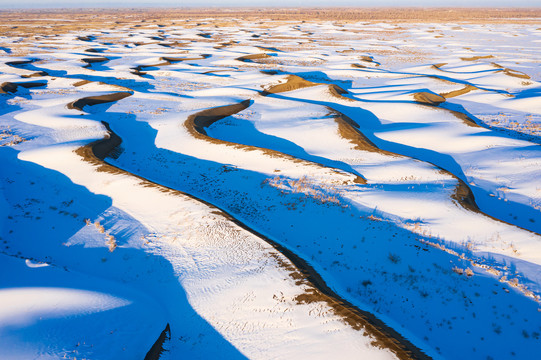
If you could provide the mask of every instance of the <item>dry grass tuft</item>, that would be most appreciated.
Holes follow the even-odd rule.
[[[322,185],[312,182],[305,176],[298,179],[288,179],[277,176],[277,177],[266,179],[263,183],[281,190],[281,192],[300,193],[317,201],[321,204],[334,204],[339,205],[340,201],[338,195],[338,191],[334,185],[330,185],[324,184]]]

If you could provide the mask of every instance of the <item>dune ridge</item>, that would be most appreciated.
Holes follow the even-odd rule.
[[[311,302],[324,301],[338,315],[343,318],[345,322],[357,330],[363,330],[375,338],[375,345],[390,349],[400,360],[416,359],[423,360],[431,358],[411,343],[405,338],[369,312],[360,309],[341,297],[330,288],[317,272],[304,260],[294,253],[273,240],[259,233],[246,225],[229,213],[209,203],[190,194],[155,183],[144,178],[125,171],[110,164],[105,159],[121,144],[121,138],[109,129],[108,124],[104,124],[108,130],[108,137],[77,149],[76,153],[86,161],[98,167],[100,171],[126,175],[137,178],[141,181],[140,186],[157,187],[160,191],[175,195],[186,196],[215,209],[215,213],[220,215],[249,232],[262,239],[285,256],[291,263],[281,262],[281,266],[290,272],[290,276],[299,282],[310,287],[305,294],[298,298],[298,302]],[[228,108],[215,110],[203,113],[205,117],[197,121],[200,125],[205,124],[224,115],[224,110],[239,109],[244,108],[245,104],[235,104]]]
[[[81,98],[72,102],[67,105],[67,108],[74,109],[82,111],[85,106],[89,106],[114,102],[125,98],[134,94],[131,92],[117,92],[113,93],[104,95],[93,96]]]
[[[212,108],[198,112],[189,116],[184,123],[184,126],[193,137],[209,142],[217,144],[221,144],[233,147],[242,151],[259,151],[264,154],[274,157],[285,159],[297,163],[301,163],[308,166],[315,166],[319,168],[331,169],[338,172],[338,170],[328,167],[322,164],[295,157],[281,152],[265,148],[231,142],[208,136],[205,129],[217,121],[240,112],[251,106],[252,100],[245,100],[240,103]],[[354,183],[366,184],[366,180],[361,175],[350,173],[355,176]]]
[[[14,93],[17,92],[18,87],[26,88],[27,89],[31,88],[44,86],[47,85],[47,82],[5,82],[0,84],[0,94]]]
[[[302,348],[353,359],[356,352],[412,358],[526,358],[539,347],[536,323],[516,320],[535,318],[541,299],[540,204],[538,198],[540,113],[537,59],[540,33],[532,19],[466,21],[439,23],[430,10],[431,22],[346,20],[351,13],[323,9],[319,12],[292,10],[233,11],[226,16],[211,9],[205,13],[170,11],[86,12],[85,22],[77,12],[0,12],[6,23],[0,40],[1,68],[0,154],[7,161],[6,176],[0,177],[0,212],[8,209],[0,250],[47,262],[38,252],[49,249],[55,266],[92,273],[115,268],[103,277],[119,280],[123,271],[130,286],[146,292],[151,288],[131,276],[129,267],[138,263],[123,255],[151,256],[132,273],[149,281],[173,265],[171,281],[159,282],[152,296],[169,314],[156,318],[149,335],[136,331],[147,343],[133,346],[141,356],[159,358],[162,349],[170,347],[171,357],[206,357],[219,347],[249,357],[303,357]],[[196,316],[184,320],[167,292],[185,290]],[[80,262],[97,261],[92,268],[81,268],[68,254],[84,255]],[[45,231],[43,243],[31,239],[34,226]],[[23,90],[28,83],[46,81],[40,90]],[[199,313],[213,328],[197,330]],[[320,19],[342,16],[331,21],[301,21],[305,15]],[[51,190],[32,180],[40,173]],[[6,340],[0,339],[0,357],[4,356]],[[77,346],[81,356],[95,350]],[[67,330],[78,321],[63,320]],[[299,344],[288,342],[291,333]],[[367,17],[382,15],[377,9]],[[67,184],[65,194],[58,182]],[[110,338],[125,336],[117,331]],[[55,347],[55,340],[42,340]]]

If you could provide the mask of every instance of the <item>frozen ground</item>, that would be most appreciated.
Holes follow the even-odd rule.
[[[344,358],[526,359],[541,347],[541,83],[541,28],[517,24],[411,24],[220,20],[179,20],[168,25],[139,22],[30,38],[0,37],[0,339],[0,358],[83,359],[153,358],[151,347],[164,347],[160,359],[195,358]],[[167,335],[163,343],[157,340],[162,331]]]

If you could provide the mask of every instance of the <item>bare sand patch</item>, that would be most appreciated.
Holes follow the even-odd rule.
[[[263,53],[261,54],[252,54],[243,56],[236,58],[236,60],[245,62],[260,59],[269,58],[270,56],[269,54]]]
[[[105,62],[110,60],[109,58],[105,57],[92,57],[88,58],[82,58],[81,61],[87,64],[83,66],[86,68],[90,68],[92,64],[96,63],[100,63]]]
[[[470,92],[475,90],[479,90],[478,88],[472,85],[469,84],[464,87],[464,88],[445,93],[440,93],[440,97],[441,96],[447,99],[448,98],[456,97]]]
[[[445,97],[442,96],[431,92],[426,92],[422,91],[424,92],[417,92],[413,94],[413,97],[416,102],[426,104],[432,105],[436,105],[436,106],[446,101]]]
[[[489,59],[495,57],[492,55],[485,55],[487,56],[482,56],[464,57],[460,57],[461,60],[466,61],[475,61],[483,59]]]
[[[491,64],[495,67],[502,70],[505,74],[510,76],[519,78],[524,79],[531,79],[530,76],[526,74],[519,71],[508,68],[500,65],[496,63],[492,62]]]
[[[296,75],[288,75],[286,82],[268,87],[262,92],[263,95],[272,94],[290,91],[308,87],[316,86],[322,84],[312,82],[304,79]]]
[[[0,94],[14,93],[17,91],[18,87],[22,87],[27,89],[30,88],[45,86],[48,82],[5,82],[1,84],[0,85]]]
[[[108,94],[104,95],[96,96],[85,97],[68,104],[67,107],[70,109],[76,109],[82,111],[85,106],[89,106],[107,103],[115,102],[122,99],[132,95],[132,92],[118,92],[116,93]]]
[[[47,72],[43,71],[39,71],[26,75],[21,75],[22,78],[28,78],[39,77],[48,76],[49,74]]]

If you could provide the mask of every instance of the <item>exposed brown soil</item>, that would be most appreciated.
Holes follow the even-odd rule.
[[[338,130],[341,137],[348,140],[351,143],[355,145],[354,149],[365,151],[373,152],[378,153],[389,156],[397,156],[396,154],[383,150],[379,148],[364,135],[359,129],[360,126],[353,120],[344,114],[340,113],[333,109],[329,108],[330,112],[335,114],[334,119],[338,126]]]
[[[207,54],[203,54],[199,57],[186,58],[182,57],[161,57],[160,59],[171,64],[172,63],[176,62],[189,61],[200,60],[205,59],[211,56],[212,55]]]
[[[343,95],[348,94],[348,91],[339,86],[335,84],[329,84],[328,87],[329,92],[334,96],[344,100],[351,101],[353,100]]]
[[[109,87],[112,87],[120,91],[129,92],[133,92],[133,90],[129,88],[122,86],[114,84],[108,84],[100,81],[96,82],[88,80],[81,80],[74,83],[73,84],[74,87],[80,87],[91,83],[95,83]]]
[[[519,71],[507,68],[504,68],[503,71],[506,75],[523,79],[530,79],[532,78],[528,75]]]
[[[43,71],[38,71],[28,75],[21,75],[22,78],[28,78],[39,77],[48,76],[49,74],[47,72]]]
[[[505,67],[493,62],[492,65],[502,70],[505,74],[510,76],[519,78],[524,79],[531,79],[529,75],[526,74],[519,71],[508,68]]]
[[[109,94],[104,95],[96,96],[85,97],[68,104],[67,107],[70,109],[76,109],[82,111],[85,106],[88,106],[113,102],[117,101],[132,95],[132,92],[119,92],[115,93]]]
[[[365,66],[360,64],[354,63],[350,65],[352,66],[350,67],[359,68],[368,68]]]
[[[304,79],[296,75],[288,75],[287,80],[285,83],[274,85],[266,88],[262,93],[262,95],[274,94],[284,92],[291,91],[303,88],[315,86],[322,84],[312,82]]]
[[[461,60],[466,61],[474,61],[482,59],[487,59],[495,57],[492,55],[485,55],[487,56],[482,56],[464,57],[460,57]]]
[[[91,28],[99,28],[105,24],[111,28],[118,26],[134,25],[150,18],[162,25],[172,25],[179,19],[215,18],[217,24],[222,18],[223,26],[235,26],[235,18],[257,22],[262,18],[278,21],[326,21],[331,20],[345,23],[363,21],[408,22],[460,22],[475,21],[481,23],[530,23],[537,28],[541,14],[540,8],[434,8],[277,8],[237,8],[225,9],[221,7],[186,9],[188,8],[167,9],[157,8],[123,9],[119,11],[115,9],[94,9],[16,10],[0,12],[0,23],[15,25],[5,27],[0,31],[4,35],[34,36],[38,26],[42,35],[53,35],[76,31],[85,31]],[[57,21],[53,24],[46,19],[52,15],[64,15],[66,19],[76,21]],[[92,37],[80,36],[81,41],[92,41]],[[144,28],[153,24],[137,24]],[[197,23],[188,23],[192,27],[196,27]]]
[[[92,81],[86,80],[82,80],[80,81],[79,81],[73,84],[74,87],[79,87],[87,84],[92,83]]]
[[[20,65],[24,65],[32,63],[38,61],[37,59],[32,59],[28,60],[24,60],[14,61],[10,61],[5,63],[6,65],[18,68]]]
[[[235,59],[237,60],[247,62],[259,59],[268,58],[271,56],[265,53],[260,53],[262,54],[253,54],[242,56]]]
[[[451,98],[465,94],[475,90],[480,90],[476,87],[468,84],[464,88],[445,93],[440,93],[440,95],[446,99],[449,98]]]
[[[144,75],[147,73],[142,71],[143,70],[146,68],[156,67],[167,66],[172,64],[168,61],[165,61],[160,63],[147,65],[138,65],[132,69],[135,74],[140,75]]]
[[[427,104],[432,105],[436,105],[436,106],[446,101],[445,97],[442,96],[434,93],[428,92],[418,92],[413,94],[414,100],[419,103]]]
[[[237,41],[230,40],[232,41],[224,42],[223,42],[218,45],[214,46],[215,49],[220,49],[233,45],[237,43]]]
[[[264,51],[271,52],[282,52],[282,50],[280,50],[274,47],[269,47],[255,46],[258,48]]]
[[[220,69],[218,70],[211,70],[200,73],[203,74],[212,74],[221,72],[234,71],[235,71],[234,69],[228,70],[230,69]]]
[[[100,53],[104,51],[93,48],[90,48],[83,51],[86,51],[84,52],[95,53]]]
[[[92,57],[88,58],[82,58],[81,61],[87,64],[83,67],[86,67],[87,68],[91,66],[91,64],[104,62],[110,60],[106,57]]]
[[[135,75],[141,76],[141,77],[147,74],[146,72],[140,70],[143,69],[139,66],[136,66],[138,67],[132,69],[131,73]]]
[[[370,22],[405,23],[448,22],[505,23],[513,23],[532,24],[532,28],[538,25],[541,14],[541,8],[523,8],[509,9],[485,8],[329,8],[236,8],[226,9],[219,7],[212,8],[179,8],[175,9],[153,8],[112,9],[33,9],[0,11],[0,23],[12,25],[0,27],[0,36],[18,36],[31,38],[51,36],[106,27],[110,29],[129,27],[147,29],[160,25],[165,26],[178,25],[178,19],[192,19],[182,25],[188,28],[198,27],[197,19],[213,17],[213,23],[219,26],[238,26],[238,19],[259,23],[262,18],[286,25],[293,21],[335,21],[344,24],[363,21]],[[79,40],[83,42],[95,41],[94,36],[80,36]],[[51,16],[62,18],[52,22],[48,20]],[[388,32],[402,31],[397,28]]]
[[[210,126],[217,121],[229,116],[231,116],[245,109],[251,105],[251,100],[246,100],[239,103],[235,104],[212,108],[201,111],[188,117],[184,124],[192,136],[197,138],[206,140],[211,139],[206,133],[205,128]],[[221,140],[214,139],[217,141],[221,142]]]
[[[81,41],[85,41],[89,42],[93,40],[93,37],[87,36],[80,36],[76,38]]]
[[[440,68],[444,66],[448,64],[446,63],[437,63],[439,64],[434,64],[430,67],[440,70],[442,69]]]
[[[371,56],[363,55],[361,57],[360,55],[360,59],[363,61],[368,62],[373,62],[373,58]]]
[[[458,178],[456,178],[459,183],[456,187],[454,192],[451,196],[456,202],[462,206],[467,209],[473,212],[480,213],[487,216],[489,216],[480,211],[476,203],[475,198],[470,188],[465,182]],[[454,175],[447,171],[444,172],[454,177]]]
[[[14,93],[16,92],[18,87],[29,88],[39,87],[44,86],[48,83],[44,82],[5,82],[1,84],[0,85],[0,94]]]

